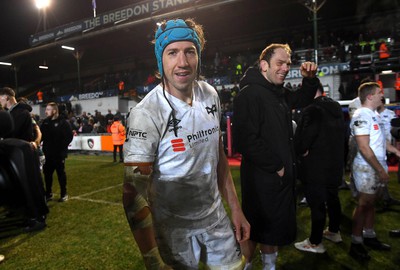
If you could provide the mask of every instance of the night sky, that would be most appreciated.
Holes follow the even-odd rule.
[[[29,35],[44,31],[43,19],[39,25],[40,16],[34,0],[0,0],[0,31],[2,34],[0,50],[0,56],[1,56],[29,48]],[[319,12],[319,17],[336,19],[334,18],[357,16],[358,20],[363,20],[366,24],[371,23],[377,23],[376,21],[372,22],[370,14],[378,11],[395,9],[400,10],[400,0],[328,0]],[[47,11],[47,30],[74,21],[88,18],[93,16],[92,4],[92,0],[52,0],[52,4]],[[302,14],[307,14],[304,7],[299,4],[299,0],[260,0],[256,1],[252,0],[246,0],[249,4],[249,9],[258,4],[269,5],[274,10],[273,14],[266,14],[267,17],[275,16],[277,25],[291,23],[307,23],[308,18]],[[131,0],[96,0],[97,6],[97,14],[126,6],[139,1]],[[302,15],[298,17],[299,10]],[[320,3],[324,0],[316,0]]]
[[[0,52],[0,56],[22,50],[30,47],[29,42],[30,35],[40,32],[44,30],[43,20],[39,23],[42,17],[35,5],[35,0],[0,0],[0,33],[2,33]],[[47,10],[46,14],[47,30],[74,21],[86,18],[93,17],[92,0],[52,0],[51,5]],[[138,1],[126,0],[96,0],[98,14],[111,10],[117,9]]]

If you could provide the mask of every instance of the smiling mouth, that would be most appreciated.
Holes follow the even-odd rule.
[[[177,77],[178,76],[187,76],[190,74],[188,73],[175,73]]]

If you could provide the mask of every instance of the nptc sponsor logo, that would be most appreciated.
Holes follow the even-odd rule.
[[[135,129],[129,129],[128,133],[128,137],[133,138],[131,139],[135,139],[146,140],[147,138],[147,132],[141,130]]]

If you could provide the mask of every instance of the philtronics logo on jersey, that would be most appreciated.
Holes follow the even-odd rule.
[[[175,152],[182,152],[186,150],[184,142],[182,138],[177,138],[179,139],[172,139],[171,141],[171,145],[174,153]]]
[[[204,143],[209,141],[209,136],[217,132],[219,132],[219,126],[215,126],[212,128],[198,131],[194,134],[187,135],[187,139],[189,143],[190,148],[192,148],[199,144]]]
[[[215,104],[214,103],[211,107],[207,107],[209,106],[205,107],[205,108],[208,114],[213,114],[211,115],[215,116],[214,112],[215,113],[217,112],[217,108]]]
[[[129,129],[128,133],[128,137],[135,139],[144,140],[148,139],[147,138],[147,132],[141,130],[135,129]]]
[[[177,130],[182,128],[182,126],[178,126],[181,121],[181,120],[174,118],[176,119],[171,119],[168,123],[168,127],[172,127],[173,128],[169,128],[168,131],[171,132],[174,130],[174,126]]]

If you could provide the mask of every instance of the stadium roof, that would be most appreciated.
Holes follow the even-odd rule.
[[[147,67],[156,64],[151,43],[156,22],[166,18],[180,17],[184,18],[191,17],[204,26],[207,40],[205,55],[210,57],[218,50],[228,53],[247,49],[260,50],[268,43],[286,41],[294,34],[302,35],[305,29],[312,33],[311,13],[304,5],[312,0],[286,0],[282,1],[266,0],[175,0],[113,1],[115,6],[109,6],[110,9],[100,12],[101,0],[97,0],[98,13],[96,19],[93,18],[91,4],[85,3],[86,12],[82,15],[82,0],[70,1],[76,4],[75,9],[81,11],[69,17],[60,15],[61,23],[53,24],[45,32],[31,32],[32,36],[24,36],[25,42],[21,42],[21,36],[16,41],[6,39],[2,47],[0,61],[12,63],[12,67],[0,66],[0,84],[15,87],[15,78],[20,89],[25,89],[32,85],[76,78],[78,66],[82,77],[120,70]],[[319,31],[324,31],[356,21],[367,26],[369,22],[367,15],[374,3],[373,11],[397,11],[393,14],[398,22],[400,8],[396,0],[381,0],[381,7],[371,0],[326,0],[325,4],[318,12]],[[18,24],[13,29],[7,21],[1,24],[6,36],[12,37],[16,32],[25,33],[18,30]],[[73,47],[79,52],[80,61],[78,62],[71,51],[61,49],[62,44]],[[127,18],[128,9],[138,15]],[[50,68],[43,71],[37,67],[44,64]],[[55,33],[53,38],[46,39],[49,33]],[[0,5],[0,10],[5,3],[11,1],[3,0]],[[4,16],[1,20],[10,20],[10,17]],[[69,28],[69,34],[63,33]],[[104,15],[109,20],[106,24]],[[60,29],[64,31],[59,37]],[[83,29],[78,29],[84,23]],[[11,29],[12,35],[7,35]],[[36,25],[36,21],[30,23]],[[38,40],[42,37],[43,41]]]

